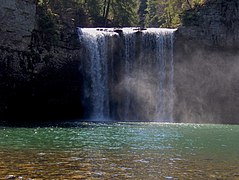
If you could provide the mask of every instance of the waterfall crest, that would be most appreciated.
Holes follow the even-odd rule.
[[[130,28],[124,28],[116,33],[113,29],[105,29],[81,28],[79,31],[79,38],[84,46],[83,58],[85,83],[84,81],[84,101],[88,109],[86,117],[92,120],[103,120],[112,119],[124,121],[150,121],[173,122],[174,88],[173,82],[174,74],[173,47],[174,29],[149,28],[143,31]]]

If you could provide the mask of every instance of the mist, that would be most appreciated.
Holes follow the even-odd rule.
[[[144,50],[138,54],[138,56],[134,60],[130,60],[131,64],[131,68],[130,72],[126,73],[124,71],[121,74],[119,82],[116,84],[113,90],[113,98],[117,103],[117,108],[116,106],[118,118],[122,120],[133,121],[145,121],[168,122],[173,122],[173,104],[174,98],[173,73],[173,68],[170,59],[164,59],[163,63],[159,60],[153,49]]]
[[[192,59],[182,59],[181,62],[177,62],[175,66],[175,78],[174,80],[176,89],[175,106],[174,116],[178,122],[196,123],[234,123],[239,122],[238,118],[239,106],[239,74],[238,76],[239,68],[239,56],[233,56],[229,54],[203,51],[198,51],[190,55]]]

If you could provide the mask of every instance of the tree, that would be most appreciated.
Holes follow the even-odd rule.
[[[111,0],[105,0],[104,5],[104,10],[103,12],[104,24],[106,28],[108,24],[107,25],[108,20],[109,10],[110,10]]]
[[[139,23],[140,27],[145,27],[145,21],[147,12],[146,8],[147,10],[147,0],[141,0],[140,3],[139,10],[138,11],[139,19]]]
[[[205,2],[205,0],[148,0],[147,4],[147,8],[146,25],[150,27],[169,27],[174,28],[179,26],[181,22],[180,18],[180,14],[184,11],[188,9],[191,9],[198,5],[199,5]]]
[[[181,22],[180,18],[180,14],[186,10],[191,9],[198,5],[202,3],[207,0],[39,0],[40,7],[45,7],[46,11],[65,22],[71,19],[76,19],[75,24],[76,25],[87,27],[94,27],[99,26],[112,27],[139,26],[144,27],[145,25],[148,27],[178,27]]]
[[[114,25],[121,26],[137,26],[139,23],[138,9],[140,4],[138,0],[116,0],[112,1],[112,12],[111,17],[114,24]]]
[[[146,22],[146,26],[151,27],[160,27],[164,22],[165,21],[163,17],[164,13],[164,10],[165,6],[162,0],[148,0],[147,3],[147,7]]]

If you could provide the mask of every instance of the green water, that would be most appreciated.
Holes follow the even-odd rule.
[[[139,123],[113,123],[109,124],[89,123],[75,123],[70,126],[38,128],[18,128],[0,127],[0,179],[5,179],[6,176],[11,175],[19,176],[25,179],[29,178],[36,179],[234,179],[239,179],[239,126],[234,125],[204,125],[182,124]]]

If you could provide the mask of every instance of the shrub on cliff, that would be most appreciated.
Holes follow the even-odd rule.
[[[42,36],[42,39],[44,43],[46,49],[50,49],[51,46],[56,45],[59,39],[59,28],[57,23],[56,14],[54,14],[48,6],[48,3],[45,1],[40,1],[38,4],[38,27],[40,32]]]

